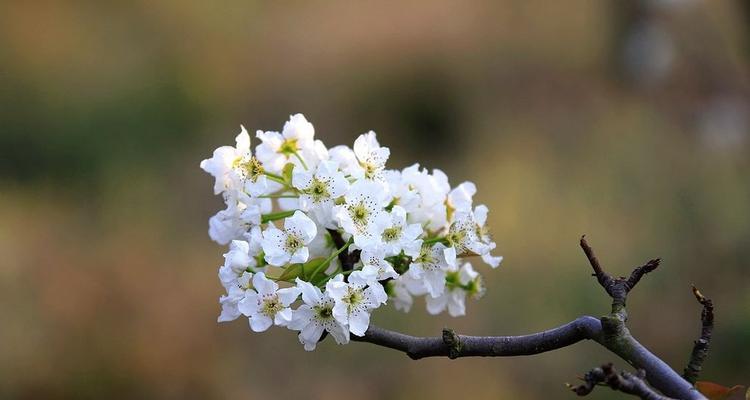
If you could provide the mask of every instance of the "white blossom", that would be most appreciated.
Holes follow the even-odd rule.
[[[395,170],[385,170],[384,175],[388,192],[389,198],[388,200],[390,204],[397,205],[403,208],[408,212],[416,211],[422,202],[419,194],[414,186],[404,181],[401,171]]]
[[[429,230],[435,232],[440,231],[448,224],[446,201],[450,188],[447,177],[441,170],[434,169],[431,174],[425,169],[420,170],[418,163],[404,169],[401,175],[403,181],[411,187],[415,188],[420,198],[420,205],[410,212],[409,221],[422,224]]]
[[[250,290],[246,291],[244,297],[238,304],[238,309],[241,313],[249,318],[249,323],[252,330],[256,332],[261,332],[267,330],[271,325],[286,326],[292,321],[292,311],[289,307],[297,298],[300,293],[300,289],[296,287],[291,287],[280,289],[277,283],[267,278],[263,272],[259,272],[254,275],[252,281],[254,290]]]
[[[472,204],[478,188],[470,181],[452,188],[446,175],[439,169],[428,170],[415,164],[401,170],[386,169],[391,149],[381,146],[373,131],[358,136],[352,146],[340,145],[329,149],[315,137],[315,127],[301,114],[293,114],[280,131],[257,130],[256,136],[260,143],[252,150],[250,137],[244,126],[236,137],[234,146],[221,146],[199,166],[213,177],[213,192],[224,200],[225,208],[209,218],[209,237],[228,248],[217,277],[226,292],[219,299],[221,310],[218,322],[232,321],[245,314],[253,331],[261,332],[276,324],[299,332],[298,337],[306,350],[314,350],[326,331],[339,344],[349,343],[350,335],[365,335],[373,312],[389,301],[397,310],[410,311],[416,297],[424,296],[429,314],[446,311],[452,316],[465,315],[466,297],[477,298],[485,291],[481,277],[463,257],[478,256],[494,269],[503,258],[491,254],[497,246],[486,227],[488,207]]]
[[[496,248],[496,243],[492,241],[487,229],[486,225],[488,209],[485,205],[479,205],[474,209],[473,216],[474,221],[476,224],[477,233],[480,239],[484,243],[487,245],[488,251],[481,255],[482,260],[493,268],[497,268],[504,258],[501,256],[493,256],[490,252]]]
[[[360,166],[354,151],[349,147],[344,145],[339,145],[328,150],[330,160],[336,162],[344,173],[349,176],[361,178],[363,174],[363,170]]]
[[[486,243],[482,242],[477,230],[477,224],[472,213],[467,213],[463,212],[456,215],[455,220],[451,225],[446,238],[449,244],[445,251],[445,257],[449,265],[455,266],[457,257],[467,252],[478,255],[482,255],[489,252],[489,247]]]
[[[441,243],[437,243],[431,246],[429,245],[423,245],[419,254],[410,265],[409,272],[413,278],[420,279],[423,283],[426,290],[433,297],[439,296],[444,292],[446,271],[449,266],[445,258],[445,246]]]
[[[455,188],[450,191],[447,198],[448,206],[453,213],[471,212],[471,209],[473,201],[473,196],[475,195],[477,190],[473,182],[463,182]]]
[[[296,211],[292,216],[284,220],[284,229],[281,230],[272,225],[263,232],[262,247],[265,254],[265,260],[271,265],[278,266],[282,266],[288,263],[302,263],[307,261],[309,256],[309,250],[307,246],[317,234],[317,228],[314,222],[301,211]]]
[[[389,222],[390,218],[384,208],[385,194],[381,184],[365,180],[361,180],[352,185],[349,191],[344,197],[344,204],[335,206],[333,210],[334,219],[338,222],[345,232],[353,236],[355,245],[363,249],[378,246],[382,241],[382,235]]]
[[[376,280],[381,281],[390,278],[397,278],[399,275],[392,266],[385,258],[385,252],[383,247],[374,247],[372,248],[363,250],[360,254],[360,259],[362,262],[364,268],[371,267],[376,271]]]
[[[250,290],[250,282],[253,274],[246,271],[238,275],[231,275],[231,277],[222,277],[220,270],[220,278],[227,292],[226,294],[220,297],[219,301],[222,307],[221,315],[218,318],[218,322],[228,322],[237,319],[241,314],[238,308],[238,304],[244,297],[246,291]]]
[[[244,126],[241,126],[241,132],[235,137],[236,147],[228,146],[221,146],[214,151],[212,158],[201,161],[200,166],[202,169],[212,175],[215,179],[214,190],[214,194],[219,194],[234,187],[233,171],[238,165],[239,161],[250,154],[250,138]]]
[[[414,277],[410,274],[403,274],[397,278],[387,282],[387,291],[394,307],[398,310],[409,312],[413,304],[413,296],[423,296],[428,293],[423,281]]]
[[[256,137],[262,141],[256,148],[257,156],[267,170],[276,173],[281,172],[286,164],[290,162],[305,169],[316,166],[319,161],[328,157],[325,147],[322,142],[314,140],[315,127],[301,114],[295,114],[286,122],[281,133],[274,131],[267,131],[257,130]]]
[[[382,237],[383,246],[386,254],[390,256],[399,254],[403,251],[407,255],[413,257],[418,257],[422,243],[422,239],[419,239],[423,232],[421,224],[407,224],[407,217],[406,210],[396,204],[392,209],[389,215],[390,220],[386,228],[383,230]]]
[[[344,282],[343,275],[339,274],[326,283],[326,291],[335,302],[333,310],[333,315],[340,324],[348,326],[351,333],[362,337],[369,326],[371,311],[387,301],[387,295],[383,287],[376,279],[378,272],[371,267],[366,267],[361,270],[355,271],[349,275],[348,282]]]
[[[209,235],[211,239],[220,244],[225,245],[235,239],[241,239],[245,231],[245,225],[239,217],[240,213],[236,208],[230,207],[220,211],[209,219]]]
[[[249,243],[241,240],[233,240],[230,244],[229,252],[224,254],[225,262],[223,266],[219,268],[219,275],[221,283],[227,290],[234,286],[238,286],[237,282],[243,274],[251,271],[258,263],[250,253],[251,252]]]
[[[317,167],[314,173],[310,171],[303,170],[298,172],[299,168],[295,168],[293,176],[292,185],[300,191],[299,202],[299,207],[305,211],[311,211],[318,223],[329,228],[334,228],[332,216],[332,211],[335,199],[344,195],[349,190],[349,183],[342,172],[338,170],[337,163],[329,161],[323,161]]]
[[[482,296],[484,292],[484,288],[481,277],[473,268],[470,263],[465,263],[460,269],[455,267],[449,267],[446,276],[446,288],[442,295],[436,297],[426,296],[427,311],[431,314],[438,314],[447,309],[449,314],[453,317],[461,316],[465,315],[465,302],[467,295],[477,299]]]
[[[297,278],[296,283],[301,292],[303,303],[300,307],[293,311],[292,322],[288,325],[289,329],[300,331],[299,336],[299,340],[304,346],[305,350],[310,351],[315,349],[324,331],[328,332],[338,344],[345,344],[349,342],[349,329],[347,325],[342,324],[334,317],[333,312],[335,301],[326,293],[321,292],[319,288]]]
[[[361,135],[355,140],[353,148],[354,153],[359,163],[361,170],[361,174],[365,179],[372,180],[384,180],[383,172],[386,162],[390,155],[390,150],[386,147],[381,147],[377,140],[375,132],[371,131]]]

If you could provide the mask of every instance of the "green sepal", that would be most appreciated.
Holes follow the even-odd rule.
[[[292,182],[292,177],[294,168],[294,164],[292,163],[287,163],[284,167],[281,175],[286,183],[291,186]]]

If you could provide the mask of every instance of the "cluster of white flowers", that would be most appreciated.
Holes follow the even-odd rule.
[[[314,137],[314,127],[302,114],[295,114],[285,123],[282,132],[256,131],[260,142],[252,152],[249,133],[242,127],[234,147],[224,146],[215,150],[212,157],[201,162],[200,167],[215,178],[214,193],[222,195],[227,207],[209,219],[209,235],[216,242],[230,246],[218,276],[227,293],[220,298],[222,309],[219,321],[230,321],[245,315],[252,331],[261,332],[276,324],[299,332],[299,338],[306,350],[313,350],[326,330],[339,344],[348,343],[351,334],[362,336],[368,328],[371,312],[390,301],[399,310],[410,311],[414,296],[426,296],[427,312],[434,314],[447,310],[451,316],[465,315],[465,297],[480,297],[484,291],[481,277],[465,259],[476,257],[495,268],[503,258],[489,254],[495,247],[485,225],[488,209],[483,205],[473,206],[474,184],[466,181],[452,189],[444,172],[436,169],[430,172],[416,164],[400,171],[385,169],[391,150],[380,146],[373,131],[360,135],[352,147],[338,146],[329,149]]]

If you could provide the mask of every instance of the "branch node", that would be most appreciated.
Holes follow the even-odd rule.
[[[456,334],[453,330],[448,328],[444,328],[442,332],[442,339],[446,346],[448,346],[449,352],[448,356],[450,359],[454,359],[458,358],[462,350],[462,346],[459,335]]]
[[[617,315],[623,322],[627,321],[627,315],[625,307],[628,293],[633,289],[644,275],[653,271],[659,266],[661,260],[659,258],[650,260],[645,264],[634,269],[628,278],[622,277],[614,278],[604,270],[595,255],[593,250],[586,240],[585,235],[580,238],[580,245],[590,263],[598,282],[612,299],[612,315]]]

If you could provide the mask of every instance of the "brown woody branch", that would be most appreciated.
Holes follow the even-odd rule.
[[[621,319],[624,323],[627,319],[627,314],[625,310],[627,296],[632,289],[636,286],[643,276],[655,270],[659,265],[661,260],[659,258],[650,260],[645,264],[634,269],[629,278],[622,277],[614,278],[607,273],[601,266],[592,249],[587,242],[584,235],[580,240],[580,245],[588,259],[594,271],[594,275],[600,284],[612,299],[612,310],[611,315]]]
[[[713,303],[711,299],[707,298],[694,286],[692,286],[693,293],[696,299],[703,307],[701,315],[702,326],[700,338],[695,341],[688,364],[684,371],[683,376],[686,380],[693,384],[695,383],[702,369],[702,365],[708,354],[714,323]]]
[[[660,392],[672,398],[694,400],[707,400],[688,381],[684,379],[668,365],[639,343],[630,333],[625,324],[627,317],[625,306],[627,296],[645,274],[650,273],[658,267],[660,260],[654,259],[635,269],[628,278],[622,277],[614,278],[604,271],[590,246],[582,236],[580,244],[590,263],[598,281],[612,299],[612,312],[600,318],[584,316],[562,326],[542,332],[519,336],[469,336],[456,334],[451,330],[444,330],[442,337],[417,337],[381,328],[371,325],[363,337],[352,336],[352,340],[370,343],[404,352],[413,359],[429,357],[447,357],[451,358],[483,356],[497,357],[533,355],[569,346],[585,339],[593,340],[620,357],[638,370],[643,370],[646,375],[618,374],[617,383],[623,392],[635,394],[627,391],[638,386],[636,378],[654,394],[661,397],[647,397],[655,399],[669,399],[647,386],[646,382]],[[639,388],[642,393],[650,393]]]

